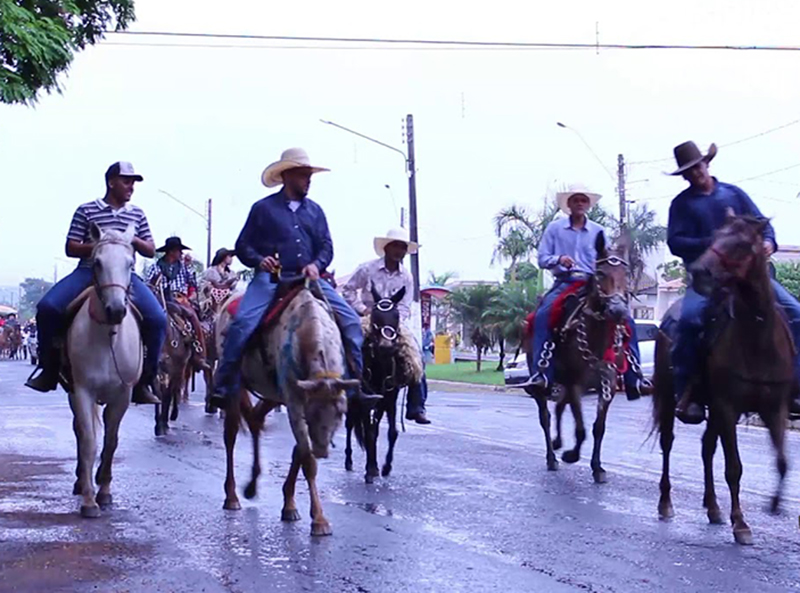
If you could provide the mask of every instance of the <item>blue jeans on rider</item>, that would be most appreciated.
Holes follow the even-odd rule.
[[[406,412],[407,417],[413,417],[426,412],[425,404],[427,399],[428,390],[426,376],[423,372],[422,380],[418,383],[410,384],[408,387],[407,397]]]
[[[248,287],[225,337],[221,362],[215,378],[215,391],[224,395],[231,396],[238,392],[240,385],[240,361],[248,340],[257,329],[264,315],[275,297],[278,285],[271,281],[270,274],[258,271]],[[360,319],[355,312],[327,281],[319,281],[319,286],[335,313],[342,335],[345,352],[352,358],[355,370],[360,375],[363,367],[362,348],[363,338]]]
[[[685,392],[691,379],[697,370],[698,356],[701,345],[701,338],[707,322],[707,309],[710,303],[709,298],[699,294],[690,286],[684,295],[680,319],[677,325],[677,336],[672,348],[671,354],[674,371],[675,390],[678,397],[682,396]],[[782,309],[785,314],[792,334],[796,344],[800,344],[800,304],[786,289],[773,279],[772,283],[777,303]],[[795,373],[800,379],[800,356],[795,361]]]
[[[580,280],[574,279],[557,280],[553,287],[543,298],[536,311],[534,319],[534,330],[528,358],[529,372],[533,375],[538,372],[542,372],[547,377],[548,383],[552,385],[554,368],[552,363],[542,370],[538,365],[545,343],[553,338],[550,326],[550,314],[556,299],[574,283]],[[631,330],[629,346],[630,351],[635,357],[637,361],[641,361],[639,346],[633,319],[629,316],[626,323]],[[635,389],[640,378],[629,365],[624,377],[626,390]]]
[[[57,338],[66,336],[65,318],[68,305],[87,288],[93,284],[93,275],[90,267],[79,267],[54,285],[39,302],[37,306],[37,321],[39,340],[39,351],[46,357],[51,355]],[[141,329],[144,346],[146,350],[144,374],[154,377],[157,370],[158,361],[165,338],[167,321],[166,314],[150,289],[136,274],[131,275],[131,299],[141,313],[143,320]]]

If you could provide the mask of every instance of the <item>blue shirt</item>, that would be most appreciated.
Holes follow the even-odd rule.
[[[540,268],[550,270],[557,276],[570,272],[583,272],[594,275],[597,255],[595,246],[597,235],[603,231],[603,227],[587,218],[584,227],[580,229],[573,228],[569,217],[552,221],[547,227],[538,250],[538,263]],[[558,264],[558,260],[563,255],[568,255],[576,262],[572,268],[566,268]]]
[[[279,254],[283,274],[296,275],[308,264],[315,263],[321,272],[331,263],[333,256],[333,246],[326,218],[322,209],[319,205],[307,198],[302,199],[298,208],[294,212],[289,206],[289,201],[282,189],[277,193],[264,198],[255,203],[252,207],[247,220],[236,242],[236,255],[245,265],[258,269],[260,263],[265,257]]]
[[[714,178],[715,185],[714,190],[710,195],[703,194],[691,187],[680,193],[672,202],[670,207],[668,227],[668,246],[674,255],[683,259],[687,267],[703,254],[711,245],[714,232],[725,224],[727,207],[731,207],[737,215],[747,215],[763,217],[758,208],[744,191],[736,186],[718,181]],[[764,232],[764,239],[772,242],[776,251],[777,245],[773,227],[769,223]]]

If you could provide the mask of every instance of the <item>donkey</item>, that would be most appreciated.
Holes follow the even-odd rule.
[[[131,276],[134,264],[134,249],[132,245],[135,230],[132,224],[123,232],[103,231],[93,222],[90,227],[90,236],[95,245],[92,255],[94,286],[86,300],[82,303],[67,332],[66,351],[71,367],[72,384],[69,393],[69,401],[73,414],[73,427],[77,442],[77,478],[73,493],[82,496],[81,515],[88,518],[100,517],[100,507],[107,508],[113,502],[110,491],[112,459],[118,443],[118,430],[131,398],[133,388],[142,374],[143,348],[139,327],[129,300]],[[96,498],[92,481],[92,473],[95,461],[100,405],[105,405],[103,416],[105,431],[101,461],[96,478],[99,488]]]
[[[550,414],[547,403],[547,394],[540,391],[533,393],[538,405],[540,422],[545,435],[547,468],[555,471],[558,465],[554,451],[561,447],[561,416],[566,406],[570,405],[575,421],[575,447],[562,453],[563,462],[572,463],[579,461],[581,448],[586,436],[582,408],[581,397],[590,385],[598,386],[597,416],[593,427],[594,443],[591,465],[594,480],[598,483],[606,482],[606,473],[601,464],[600,455],[608,409],[614,396],[617,375],[624,370],[627,360],[623,345],[627,337],[625,325],[628,310],[627,295],[628,247],[626,239],[622,239],[611,250],[607,247],[604,233],[598,233],[595,246],[597,255],[595,276],[591,276],[586,287],[586,299],[561,331],[561,342],[551,363],[555,363],[555,382],[563,387],[563,394],[556,405],[557,423],[557,438],[551,441]]]
[[[743,516],[739,496],[742,467],[737,444],[737,423],[742,414],[757,413],[767,427],[775,450],[779,481],[770,505],[773,514],[779,511],[787,463],[784,445],[786,424],[792,392],[796,387],[794,368],[795,346],[786,321],[778,310],[770,280],[763,243],[763,232],[768,220],[746,216],[736,216],[729,210],[724,226],[716,232],[710,248],[692,265],[693,286],[697,292],[712,299],[710,325],[707,332],[707,355],[700,365],[699,382],[693,388],[702,390],[709,409],[706,430],[702,438],[702,455],[704,467],[704,503],[710,523],[719,525],[723,522],[714,487],[713,460],[718,438],[722,442],[725,458],[725,474],[731,497],[731,520],[735,542],[745,545],[753,544],[752,533]],[[658,510],[660,519],[667,520],[674,516],[669,475],[669,461],[673,441],[676,399],[669,356],[672,339],[671,329],[679,316],[680,304],[676,303],[667,314],[656,343],[655,390],[653,400],[654,430],[659,433],[663,459]]]
[[[360,381],[343,379],[345,362],[340,333],[329,305],[311,292],[322,295],[318,286],[305,284],[283,309],[275,327],[266,332],[261,331],[253,338],[257,346],[246,351],[241,366],[243,384],[238,401],[226,410],[224,431],[227,460],[224,509],[241,510],[234,475],[234,445],[242,421],[246,422],[252,436],[254,455],[251,479],[244,492],[245,498],[252,499],[257,493],[257,479],[260,474],[259,437],[267,413],[280,405],[286,405],[295,442],[290,471],[283,486],[284,502],[281,520],[290,522],[300,520],[294,497],[296,481],[301,467],[308,483],[311,502],[311,536],[331,535],[332,529],[323,512],[316,484],[317,458],[327,458],[331,441],[346,409],[345,388],[358,386]],[[217,323],[217,346],[221,352],[221,340],[231,320],[227,304],[222,307]],[[248,389],[258,394],[259,402],[254,404]]]
[[[346,425],[347,434],[345,454],[345,467],[348,472],[353,470],[351,435],[355,431],[357,443],[367,454],[365,482],[370,485],[378,475],[377,444],[380,423],[385,412],[389,424],[388,435],[389,447],[381,473],[382,477],[388,477],[392,470],[395,443],[398,437],[397,422],[397,401],[399,390],[411,381],[421,381],[422,371],[421,364],[413,364],[420,356],[409,332],[401,326],[398,304],[403,298],[407,289],[403,287],[390,297],[382,297],[372,284],[371,289],[374,305],[369,318],[365,319],[364,328],[365,339],[362,349],[364,357],[364,381],[370,392],[383,396],[377,403],[351,398],[348,402]]]

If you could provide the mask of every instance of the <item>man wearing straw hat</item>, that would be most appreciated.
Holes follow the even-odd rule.
[[[328,267],[333,258],[333,246],[325,214],[320,206],[307,197],[312,175],[329,169],[312,166],[304,149],[292,148],[283,152],[279,161],[268,166],[262,173],[262,183],[269,188],[283,185],[280,191],[262,199],[254,204],[236,243],[236,255],[244,264],[255,269],[255,276],[249,285],[225,338],[221,363],[215,378],[215,394],[209,399],[212,406],[225,409],[229,400],[238,393],[240,380],[239,365],[247,340],[256,330],[275,295],[278,285],[273,279],[275,275],[297,276],[302,275],[312,280],[319,280],[321,271]],[[361,347],[363,339],[359,317],[328,282],[319,282],[320,288],[336,314],[350,371],[356,378],[361,379],[362,363]]]
[[[714,232],[723,225],[729,208],[739,215],[763,216],[749,196],[739,187],[719,181],[709,173],[708,166],[717,153],[717,145],[711,144],[707,153],[703,154],[694,142],[689,141],[674,147],[674,154],[678,167],[671,175],[680,175],[690,184],[671,202],[668,225],[668,246],[674,255],[681,258],[687,268],[710,247]],[[705,419],[705,408],[695,399],[690,384],[696,370],[709,299],[698,294],[690,284],[686,290],[677,327],[677,337],[673,345],[672,356],[675,390],[680,399],[676,408],[676,416],[685,423],[698,424]],[[773,278],[772,284],[777,302],[786,315],[795,343],[800,345],[800,303]],[[764,230],[764,247],[768,257],[778,250],[774,229],[769,223]],[[791,414],[800,414],[800,403],[797,392],[791,406]],[[800,378],[800,356],[795,363],[796,372]]]
[[[420,345],[415,343],[413,331],[409,327],[414,290],[413,280],[410,272],[401,264],[407,254],[416,254],[418,249],[417,243],[410,241],[408,231],[402,228],[388,230],[385,236],[374,237],[373,245],[378,258],[360,265],[343,288],[343,297],[361,316],[370,316],[375,303],[371,289],[372,285],[380,296],[388,298],[405,288],[404,296],[397,305],[402,325],[401,332],[401,356],[412,357],[418,366],[423,366]],[[427,382],[423,372],[421,381],[412,383],[408,386],[406,418],[421,424],[431,424],[426,415],[425,404],[427,397]]]
[[[569,217],[553,220],[546,229],[538,250],[538,263],[540,268],[550,270],[555,277],[554,287],[545,295],[535,312],[529,362],[532,374],[529,381],[518,387],[531,387],[538,390],[547,390],[553,382],[553,365],[549,363],[555,349],[550,322],[552,308],[561,296],[568,291],[576,292],[594,275],[597,255],[595,246],[597,235],[604,232],[603,227],[588,218],[587,213],[600,201],[601,195],[590,191],[582,184],[574,184],[566,191],[557,193],[558,207]],[[641,373],[640,365],[629,365],[624,377],[626,393],[629,400],[637,399],[643,394],[652,393],[652,385]],[[628,346],[633,357],[638,363],[640,356],[634,321],[629,316],[626,323],[630,334]]]

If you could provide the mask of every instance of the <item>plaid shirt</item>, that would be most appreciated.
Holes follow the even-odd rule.
[[[165,297],[170,300],[174,294],[178,293],[186,295],[190,295],[190,288],[197,290],[197,279],[194,269],[187,266],[184,262],[180,260],[172,264],[168,264],[164,263],[160,260],[149,268],[146,278],[146,282],[155,286],[157,282],[165,282],[164,287]],[[172,279],[168,280],[162,269],[164,265],[169,265],[171,273]]]

